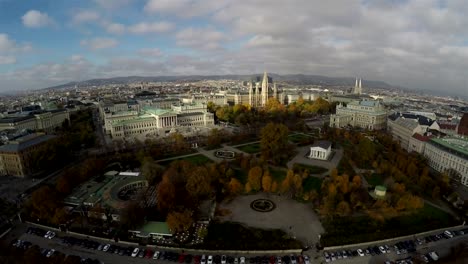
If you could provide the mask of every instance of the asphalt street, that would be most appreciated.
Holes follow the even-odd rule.
[[[48,239],[31,234],[24,233],[27,226],[23,226],[12,231],[10,235],[22,240],[28,241],[42,248],[53,249],[67,255],[77,255],[83,258],[88,258],[97,259],[105,263],[154,263],[173,264],[174,262],[140,258],[136,258],[90,249],[86,249],[76,245],[70,246],[62,244],[60,236],[71,236],[70,234],[58,233],[58,236],[52,239]],[[406,254],[397,255],[394,250],[392,242],[388,244],[392,250],[390,253],[373,256],[355,257],[335,260],[329,263],[348,263],[352,264],[365,263],[383,263],[387,260],[395,260],[402,259],[409,256],[415,256],[427,253],[431,251],[435,251],[442,257],[449,255],[452,247],[464,241],[468,241],[468,235],[461,235],[450,239],[442,239],[438,241],[427,243],[417,246],[417,252]],[[326,263],[323,255],[317,258],[315,254],[310,254],[311,259],[311,263]],[[105,243],[116,244],[106,240],[95,240],[101,243]],[[125,246],[125,244],[116,243],[121,246]],[[246,255],[247,258],[256,255]],[[79,236],[73,236],[79,238],[84,238]],[[240,257],[235,255],[230,255],[234,257]],[[147,247],[154,250],[154,247]],[[173,251],[177,253],[183,252]]]

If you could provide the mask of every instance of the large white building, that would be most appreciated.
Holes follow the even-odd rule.
[[[342,128],[347,126],[358,127],[371,130],[376,130],[385,129],[386,125],[387,118],[387,114],[386,110],[383,105],[380,104],[380,101],[370,100],[362,100],[360,101],[354,101],[349,103],[345,106],[341,103],[336,106],[336,114],[330,115],[330,127]]]
[[[143,139],[150,136],[164,136],[178,128],[191,127],[197,129],[201,127],[209,127],[214,126],[214,115],[208,112],[205,104],[180,104],[178,105],[172,105],[170,109],[161,109],[148,106],[144,106],[140,109],[134,108],[128,106],[126,111],[122,111],[126,107],[119,108],[117,112],[104,112],[104,130],[114,139],[136,138]]]
[[[388,119],[388,130],[391,134],[394,140],[398,141],[401,147],[409,152],[410,140],[415,133],[424,134],[425,130],[420,126],[417,120],[413,119],[398,118],[395,120]]]
[[[57,128],[61,127],[65,121],[70,122],[70,114],[68,110],[64,109],[57,109],[59,110],[43,111],[38,111],[27,115],[19,116],[13,116],[5,117],[0,119],[0,131],[7,130],[18,130],[27,129],[36,131],[53,132]]]
[[[461,176],[461,183],[466,186],[468,186],[468,140],[464,138],[447,137],[445,138],[433,138],[427,142],[424,151],[424,156],[427,158],[429,166],[440,172],[455,172]]]

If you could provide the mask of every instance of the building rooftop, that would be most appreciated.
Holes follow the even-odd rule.
[[[425,142],[429,141],[432,137],[430,136],[425,136],[418,133],[415,133],[413,136],[413,138],[417,139],[417,140]]]
[[[172,235],[166,222],[160,222],[148,221],[139,231],[143,233],[151,234],[168,235]]]
[[[331,142],[327,141],[318,141],[314,143],[311,147],[319,147],[325,149],[329,149],[327,148],[331,147]]]
[[[430,142],[437,144],[435,145],[441,146],[447,150],[447,151],[454,152],[454,154],[456,154],[460,155],[465,158],[468,158],[468,139],[460,138],[447,137],[445,138],[432,138]]]
[[[0,146],[0,152],[5,152],[16,153],[47,141],[57,137],[53,135],[52,135],[30,134],[25,136],[18,138],[15,140],[6,145]]]
[[[419,124],[415,119],[397,118],[394,122],[400,125],[401,126],[405,127],[411,130],[415,129]]]

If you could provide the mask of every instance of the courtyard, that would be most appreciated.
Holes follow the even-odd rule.
[[[220,209],[228,209],[231,213],[225,216],[219,216],[220,221],[238,222],[253,227],[265,229],[281,229],[291,236],[299,240],[306,246],[315,245],[318,241],[318,235],[324,233],[324,230],[310,203],[300,203],[288,197],[274,194],[258,193],[259,194],[239,196],[229,202],[224,202],[219,205]],[[255,211],[251,207],[251,203],[259,199],[264,199],[271,200],[275,206],[273,210],[266,212]]]

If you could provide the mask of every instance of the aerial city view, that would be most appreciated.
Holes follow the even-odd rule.
[[[468,263],[468,43],[468,1],[422,0],[97,0],[66,1],[48,0],[0,0],[0,264],[52,263],[57,264],[181,263],[190,264],[302,264],[335,263],[339,264]]]

